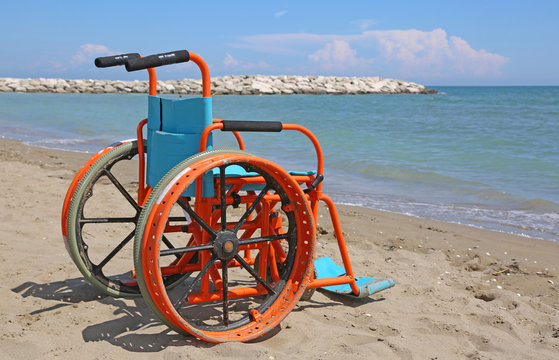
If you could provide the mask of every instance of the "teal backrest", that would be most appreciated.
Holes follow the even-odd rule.
[[[198,152],[202,132],[207,126],[212,124],[212,104],[211,97],[207,97],[183,99],[172,99],[155,96],[149,96],[148,100],[147,165],[146,183],[153,188],[165,174],[177,164]],[[207,150],[211,149],[213,144],[210,133]],[[193,196],[193,194],[184,194],[188,196]],[[192,192],[190,188],[188,193]]]

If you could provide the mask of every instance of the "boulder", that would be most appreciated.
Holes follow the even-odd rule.
[[[222,77],[216,77],[212,79],[211,87],[214,94],[337,94],[394,94],[398,93],[419,94],[428,94],[437,92],[415,83],[377,77],[361,77],[303,76],[283,75],[279,76],[247,75],[234,76],[230,75]],[[0,92],[45,92],[68,93],[145,93],[149,90],[147,81],[129,81],[48,79],[42,78],[34,79],[0,78]],[[200,94],[202,90],[201,80],[187,79],[182,79],[177,81],[158,81],[157,85],[159,93],[191,94]]]

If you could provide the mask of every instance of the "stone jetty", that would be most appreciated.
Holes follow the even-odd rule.
[[[321,76],[280,76],[243,75],[239,76],[228,76],[212,78],[211,85],[213,95],[259,95],[288,94],[333,94],[337,95],[348,94],[429,94],[436,93],[436,91],[412,82],[376,77],[343,77]],[[43,78],[0,78],[0,92],[38,92],[61,93],[147,93],[148,87],[147,81],[78,80]],[[158,92],[165,94],[200,94],[202,86],[201,80],[188,79],[180,80],[158,81]]]

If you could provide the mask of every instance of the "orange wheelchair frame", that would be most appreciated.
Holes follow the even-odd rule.
[[[133,296],[141,294],[148,305],[161,320],[179,333],[190,334],[210,342],[247,341],[260,337],[277,326],[289,313],[301,298],[308,299],[315,288],[348,284],[352,296],[365,296],[393,285],[392,280],[375,290],[359,285],[354,275],[335,206],[332,200],[322,192],[324,163],[321,146],[312,132],[300,125],[275,122],[253,122],[212,119],[199,136],[198,153],[191,154],[171,169],[154,185],[147,185],[146,151],[158,151],[147,147],[143,134],[148,119],[143,119],[137,127],[137,139],[114,144],[98,152],[79,170],[66,195],[62,213],[62,233],[70,255],[86,279],[110,296]],[[296,131],[305,135],[314,146],[317,159],[316,173],[289,173],[276,164],[247,152],[241,135],[241,131]],[[202,74],[202,98],[211,98],[210,75],[207,65],[197,54],[181,51],[141,57],[137,54],[127,54],[95,59],[98,67],[125,65],[128,71],[147,69],[149,74],[149,95],[154,97],[158,94],[154,67],[191,60],[197,64]],[[332,276],[320,276],[315,268],[316,225],[320,201],[327,205],[343,264],[343,271]],[[84,209],[101,177],[106,177],[135,209],[135,215],[126,217],[91,217],[86,215]],[[92,240],[84,240],[84,227],[119,222],[133,224],[134,228],[102,261],[96,263],[89,258]],[[112,166],[119,161],[131,159],[138,155],[138,184],[136,200],[111,172]],[[133,269],[125,280],[105,274],[104,268],[134,238]],[[238,150],[208,150],[212,132],[217,130],[233,132],[239,146]]]

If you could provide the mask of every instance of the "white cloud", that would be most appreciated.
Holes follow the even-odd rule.
[[[226,67],[233,67],[237,66],[239,62],[235,59],[234,60],[233,56],[228,53],[227,53],[223,61],[223,63],[225,66]]]
[[[420,71],[428,75],[470,75],[477,76],[500,75],[502,66],[510,60],[502,55],[489,52],[483,49],[477,50],[472,48],[465,40],[455,36],[448,37],[446,31],[438,29],[429,32],[413,30],[369,31],[363,33],[362,37],[376,42],[386,63],[396,62],[404,72],[410,74]]]
[[[324,69],[337,70],[351,70],[352,66],[375,63],[375,75],[389,73],[406,76],[441,77],[449,78],[459,76],[500,76],[502,66],[511,60],[504,56],[481,49],[474,49],[467,41],[456,36],[448,36],[445,30],[439,28],[431,31],[425,31],[413,29],[405,30],[371,30],[353,35],[299,33],[283,34],[263,34],[240,37],[238,42],[229,46],[247,49],[257,52],[296,57],[310,61],[314,65],[321,64]],[[358,50],[362,58],[357,57]]]
[[[451,55],[455,56],[454,61],[454,68],[458,71],[466,74],[471,73],[477,76],[482,76],[493,73],[497,74],[501,73],[500,67],[510,61],[509,59],[501,55],[490,53],[483,49],[477,50],[473,49],[466,41],[458,37],[452,36],[450,38],[450,47],[454,50]]]
[[[361,59],[356,57],[357,52],[351,48],[347,42],[340,40],[334,40],[334,41],[327,43],[324,48],[318,50],[308,56],[309,59],[321,65],[323,69],[329,70],[332,69],[337,69],[344,70],[348,68],[372,63],[372,59]]]
[[[377,23],[375,20],[371,19],[357,19],[350,22],[350,23],[356,26],[362,31],[363,31],[371,27]]]
[[[282,10],[284,11],[281,11],[274,13],[274,18],[278,18],[284,15],[289,11],[286,10]]]
[[[376,44],[381,56],[385,62],[395,62],[410,70],[421,69],[427,67],[439,66],[445,64],[452,58],[452,50],[450,50],[445,30],[437,29],[430,32],[426,32],[412,29],[413,30],[372,31],[363,32],[363,37],[372,41]]]
[[[83,44],[77,52],[71,59],[72,65],[76,66],[88,61],[89,61],[94,57],[101,55],[108,55],[114,53],[104,45],[87,44]]]
[[[269,70],[273,67],[268,63],[264,61],[259,61],[252,63],[243,62],[234,58],[231,54],[227,53],[222,63],[229,71],[242,70],[244,71],[249,70]]]

